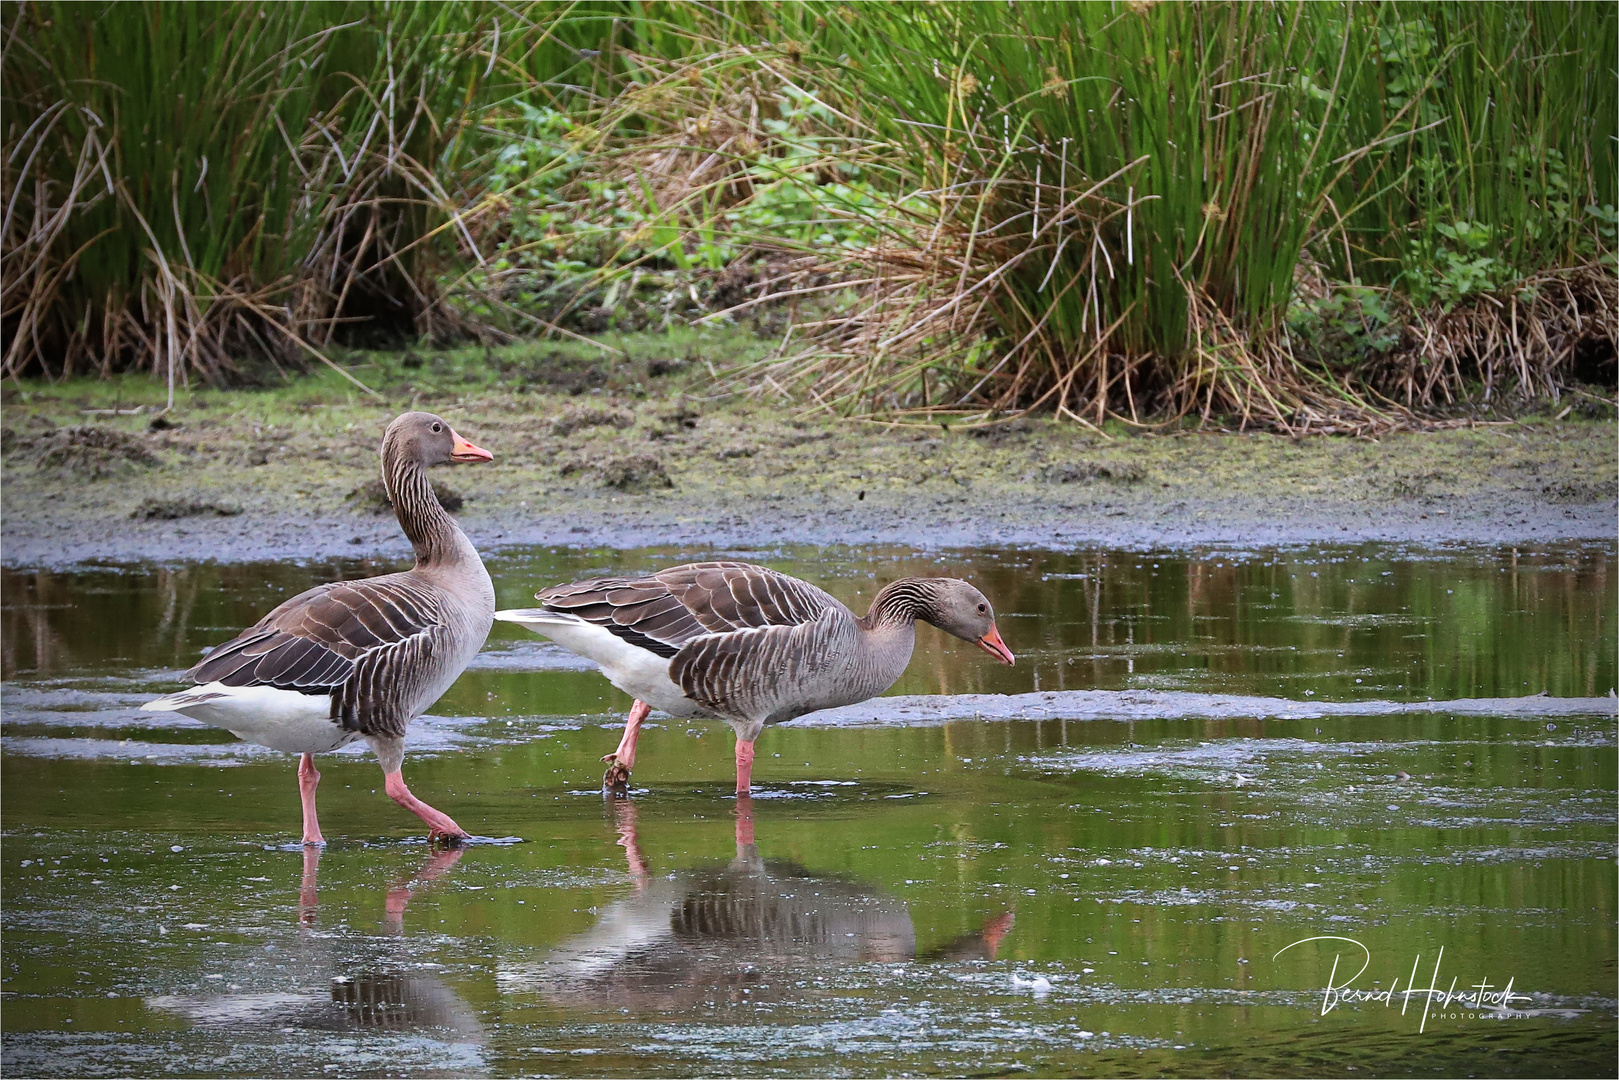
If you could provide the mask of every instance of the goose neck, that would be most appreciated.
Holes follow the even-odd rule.
[[[865,629],[872,630],[912,627],[917,620],[925,617],[932,608],[933,599],[927,580],[915,578],[903,578],[890,584],[880,591],[874,599],[867,614],[861,621]]]
[[[422,466],[415,461],[399,458],[385,459],[383,466],[384,484],[402,530],[413,545],[419,567],[460,562],[466,541],[458,526],[439,503]]]

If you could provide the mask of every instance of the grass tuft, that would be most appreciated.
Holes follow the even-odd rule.
[[[1037,408],[1099,427],[1111,420],[1142,426],[1192,418],[1290,431],[1364,431],[1410,420],[1409,409],[1436,404],[1429,391],[1378,395],[1353,371],[1302,360],[1288,321],[1301,281],[1319,264],[1356,286],[1369,257],[1352,267],[1357,244],[1409,244],[1380,285],[1422,313],[1444,288],[1452,300],[1522,285],[1520,269],[1597,264],[1596,287],[1612,290],[1611,258],[1599,232],[1612,208],[1573,212],[1574,194],[1601,202],[1612,187],[1614,146],[1584,119],[1611,116],[1616,95],[1611,73],[1611,10],[1570,8],[1555,16],[1513,5],[1034,4],[1014,5],[821,4],[806,78],[856,139],[826,163],[880,178],[885,199],[846,210],[877,238],[855,251],[776,245],[799,256],[799,278],[779,295],[806,295],[830,281],[857,283],[862,292],[849,309],[815,327],[818,347],[764,369],[761,385],[802,390],[817,405],[849,416],[919,411],[985,418]],[[1521,228],[1533,239],[1503,247],[1496,276],[1467,280],[1426,237],[1491,238]],[[1512,354],[1532,370],[1519,384],[1528,392],[1556,384],[1555,350]],[[1468,65],[1494,70],[1513,99],[1497,115]],[[1486,206],[1503,217],[1484,232],[1469,224]],[[1433,46],[1418,62],[1409,46],[1429,27]],[[1490,120],[1487,152],[1468,110]],[[1472,159],[1447,173],[1464,143]],[[1473,366],[1488,373],[1501,366],[1484,355]]]
[[[0,316],[5,330],[3,373],[51,377],[146,368],[174,384],[230,377],[250,356],[279,371],[323,352],[342,332],[360,325],[413,336],[452,329],[436,285],[445,261],[482,259],[465,218],[478,209],[460,181],[483,149],[476,122],[515,58],[530,57],[566,4],[495,10],[464,3],[372,5],[352,2],[203,4],[142,3],[9,3],[3,10],[4,239]]]

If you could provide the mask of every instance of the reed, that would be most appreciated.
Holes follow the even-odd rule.
[[[1422,230],[1441,237],[1461,219],[1430,212],[1469,182],[1474,206],[1487,201],[1482,192],[1522,192],[1537,146],[1562,146],[1570,188],[1600,196],[1613,152],[1590,128],[1560,127],[1546,116],[1556,85],[1523,92],[1514,120],[1498,119],[1457,65],[1481,57],[1523,88],[1562,78],[1588,93],[1560,111],[1603,119],[1615,96],[1568,35],[1584,36],[1577,13],[1552,21],[1535,44],[1575,51],[1571,59],[1510,52],[1514,18],[1424,5],[1034,3],[1012,5],[823,4],[812,9],[810,79],[861,138],[849,154],[869,175],[883,177],[890,197],[870,215],[883,239],[860,252],[799,253],[804,271],[868,283],[855,309],[821,327],[820,348],[777,364],[770,380],[793,380],[822,404],[844,413],[917,408],[991,414],[1039,407],[1091,423],[1215,417],[1294,430],[1361,430],[1401,420],[1405,404],[1377,396],[1350,374],[1299,360],[1285,318],[1301,274],[1342,247],[1399,247],[1404,276],[1391,287],[1414,289],[1418,266],[1434,262]],[[1444,172],[1450,145],[1431,142],[1447,125],[1480,140],[1454,99],[1465,95],[1503,141],[1492,164],[1444,192],[1424,182]],[[1590,231],[1572,215],[1567,226],[1520,246],[1522,263],[1541,271]],[[1433,17],[1450,27],[1423,64],[1405,64],[1389,45]],[[1523,202],[1491,196],[1499,213],[1520,212]],[[1422,229],[1410,229],[1411,199],[1421,202]],[[1387,78],[1394,62],[1403,64],[1398,87]],[[1591,164],[1572,165],[1578,146]]]
[[[277,365],[317,355],[341,327],[382,322],[429,333],[442,327],[437,278],[448,261],[481,259],[467,220],[477,203],[464,180],[486,149],[477,124],[485,109],[515,85],[536,82],[534,67],[573,61],[548,32],[570,5],[546,4],[496,9],[470,4],[240,3],[7,4],[3,29],[4,128],[4,372],[62,375],[143,367],[174,380],[221,377],[255,354]]]
[[[1345,281],[1397,286],[1421,307],[1433,300],[1446,302],[1544,270],[1577,266],[1612,246],[1599,233],[1602,207],[1615,204],[1619,167],[1613,135],[1619,128],[1619,12],[1607,5],[1441,3],[1387,5],[1379,14],[1366,72],[1345,107],[1355,129],[1350,139],[1370,142],[1385,130],[1405,137],[1390,141],[1390,151],[1360,156],[1339,176],[1332,194],[1334,219],[1327,221],[1317,256]]]
[[[1358,82],[1347,112],[1359,129],[1351,138],[1372,141],[1386,128],[1405,135],[1384,152],[1361,156],[1338,177],[1311,253],[1339,281],[1378,290],[1407,328],[1400,342],[1358,372],[1380,392],[1410,408],[1430,409],[1471,400],[1559,398],[1565,387],[1582,378],[1612,383],[1613,347],[1619,336],[1619,291],[1614,280],[1614,233],[1619,180],[1619,16],[1610,5],[1460,3],[1390,4],[1380,12],[1368,78]],[[1606,375],[1587,359],[1607,355]]]
[[[1555,394],[1614,338],[1619,15],[1603,5],[1412,3],[878,3],[871,0],[709,5],[666,0],[534,0],[522,3],[147,3],[19,3],[0,8],[3,249],[0,253],[0,367],[9,376],[145,368],[173,380],[226,377],[254,356],[283,367],[368,335],[498,338],[531,331],[572,333],[650,281],[666,312],[843,298],[837,314],[791,327],[778,360],[740,375],[850,416],[918,410],[994,418],[1036,408],[1090,424],[1218,421],[1302,431],[1365,431],[1474,394]]]

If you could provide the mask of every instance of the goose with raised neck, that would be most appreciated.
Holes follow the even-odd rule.
[[[444,419],[429,413],[411,412],[394,419],[383,436],[381,451],[382,479],[400,525],[417,552],[411,570],[367,579],[322,584],[286,601],[237,637],[208,652],[186,675],[196,686],[142,705],[142,710],[177,712],[230,731],[246,741],[301,755],[299,774],[305,844],[324,844],[314,801],[319,779],[313,757],[365,737],[376,753],[390,798],[428,823],[430,839],[456,841],[469,835],[446,815],[413,796],[402,777],[403,741],[408,724],[442,695],[484,643],[494,616],[494,591],[489,575],[471,542],[437,500],[424,470],[440,463],[490,461],[493,455],[459,436]]]
[[[761,566],[733,561],[683,565],[642,578],[603,578],[556,586],[536,593],[541,607],[496,612],[496,619],[518,623],[597,663],[611,683],[635,697],[618,749],[602,759],[610,764],[602,782],[611,790],[625,791],[634,765],[639,728],[653,707],[675,716],[703,716],[727,721],[736,733],[737,792],[750,792],[754,743],[763,727],[819,710],[858,703],[886,691],[902,675],[914,649],[916,622],[923,621],[979,646],[1006,665],[1015,660],[999,634],[990,602],[972,584],[953,578],[903,578],[882,589],[863,618],[814,585]]]

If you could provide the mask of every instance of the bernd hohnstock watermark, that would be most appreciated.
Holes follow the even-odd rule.
[[[1424,1031],[1430,1017],[1437,1019],[1509,1018],[1518,1014],[1514,1002],[1533,1002],[1530,996],[1514,992],[1514,978],[1509,977],[1504,985],[1492,983],[1487,977],[1473,983],[1463,983],[1460,975],[1451,976],[1447,984],[1442,973],[1444,949],[1440,948],[1434,960],[1427,988],[1418,985],[1421,954],[1415,957],[1404,990],[1399,989],[1402,976],[1397,976],[1387,989],[1357,988],[1354,984],[1371,966],[1371,951],[1356,939],[1335,935],[1319,935],[1297,940],[1273,954],[1273,960],[1290,950],[1313,942],[1336,942],[1349,947],[1347,959],[1343,947],[1335,952],[1332,969],[1322,993],[1321,1015],[1325,1016],[1342,1004],[1381,1004],[1389,1009],[1398,1003],[1402,1017],[1420,1000],[1421,1010],[1419,1032]],[[1353,975],[1344,976],[1357,959],[1361,962]]]

